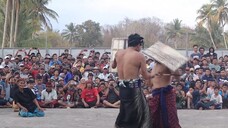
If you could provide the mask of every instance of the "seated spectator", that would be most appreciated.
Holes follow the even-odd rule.
[[[210,70],[215,69],[216,71],[220,71],[221,68],[219,64],[218,65],[218,61],[217,58],[213,58],[212,61],[213,62],[209,64],[209,68]]]
[[[105,107],[118,108],[120,107],[119,92],[117,89],[117,85],[113,79],[109,81],[109,83],[108,88],[107,88],[105,93],[106,99],[104,99],[103,103]]]
[[[75,107],[79,108],[83,108],[84,107],[81,96],[82,91],[79,87],[79,89],[77,89],[76,93],[74,95],[75,103]]]
[[[207,59],[205,58],[206,59],[202,59],[202,61],[200,65],[203,70],[203,71],[207,71],[205,70],[209,68],[209,65]]]
[[[47,83],[46,84],[46,89],[41,92],[41,104],[40,106],[49,108],[53,108],[56,107],[58,102],[57,101],[57,93],[55,89],[53,89],[53,87],[51,83],[49,82]]]
[[[228,108],[228,93],[227,88],[228,90],[228,84],[226,83],[224,83],[222,87],[222,91],[221,89],[219,93],[222,97],[223,101],[222,108]]]
[[[214,93],[211,97],[210,101],[215,103],[208,108],[212,109],[222,109],[222,105],[223,101],[222,102],[222,97],[219,93],[219,87],[215,87],[214,89]]]
[[[65,94],[65,91],[64,93],[63,86],[62,85],[58,85],[57,88],[57,98],[59,106],[60,107],[66,108],[70,108],[71,107],[67,104],[66,100],[67,101],[65,97],[64,98]]]
[[[24,117],[32,117],[36,116],[39,117],[43,117],[44,115],[44,109],[40,107],[37,100],[36,101],[36,96],[34,94],[31,90],[32,89],[26,88],[25,89],[25,85],[26,83],[24,79],[21,78],[17,81],[19,89],[15,92],[15,96],[14,98],[16,102],[20,109],[19,114],[19,116]]]
[[[203,83],[199,80],[198,79],[195,83],[194,90],[192,94],[193,98],[192,99],[193,105],[195,109],[199,109],[197,105],[198,102],[206,96],[206,94],[207,82],[204,83],[203,81]]]
[[[225,69],[222,69],[218,78],[217,77],[217,81],[219,85],[219,87],[222,87],[223,83],[228,82],[228,79]]]
[[[192,96],[194,89],[191,87],[190,87],[188,92],[186,94],[187,104],[187,108],[190,109],[194,108],[192,98],[193,100],[193,96]]]
[[[214,79],[212,75],[211,76],[211,71],[208,67],[205,71],[205,75],[203,75],[202,79],[204,82]]]
[[[176,89],[176,105],[177,109],[181,109],[186,108],[186,99],[184,91],[182,89],[182,85],[180,84],[175,85],[177,86]]]
[[[105,79],[103,80],[108,81],[109,71],[108,73],[108,69],[105,65],[105,67],[103,67],[103,71],[98,77],[101,79]]]
[[[31,79],[27,80],[27,87],[31,89],[34,94],[35,94],[34,88],[35,84],[35,82],[33,78],[29,78]]]
[[[62,64],[61,61],[58,60],[57,54],[53,54],[52,56],[52,60],[49,62],[49,66],[53,66],[53,65],[57,64],[61,65]]]
[[[70,108],[75,107],[76,98],[75,100],[74,97],[75,99],[75,94],[77,90],[76,87],[77,84],[76,83],[74,80],[71,80],[64,86],[62,92],[60,89],[60,93],[61,97],[58,98],[58,103],[65,107]]]
[[[86,81],[83,77],[80,81],[79,86],[78,84],[77,88],[81,88],[79,89],[84,90],[86,85]]]
[[[216,86],[216,81],[214,80],[209,80],[208,82],[207,95],[210,99],[211,97],[214,93],[214,89]]]
[[[39,75],[37,75],[36,79],[36,83],[34,87],[34,91],[36,96],[37,101],[40,102],[41,100],[41,93],[45,88],[46,90],[46,85],[44,84],[43,83],[42,77]]]
[[[55,69],[54,74],[51,78],[51,80],[55,81],[54,82],[54,87],[56,87],[58,83],[59,77],[59,70]]]
[[[5,93],[4,89],[2,85],[0,85],[0,106],[8,107],[12,107],[13,106],[9,103],[10,102],[5,99]]]
[[[85,108],[98,107],[98,106],[100,102],[100,97],[99,97],[97,89],[94,88],[93,85],[92,81],[88,81],[86,82],[86,86],[85,88],[82,92],[81,99],[82,97],[82,101],[83,103]]]

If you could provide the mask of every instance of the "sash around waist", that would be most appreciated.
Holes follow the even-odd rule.
[[[141,80],[139,79],[134,79],[130,80],[119,80],[119,85],[118,83],[119,87],[130,88],[140,88],[141,86]]]

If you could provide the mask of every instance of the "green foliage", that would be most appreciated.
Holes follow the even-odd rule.
[[[75,43],[75,46],[77,46],[77,42],[79,42],[79,47],[90,47],[101,46],[102,44],[102,38],[101,31],[99,23],[97,23],[91,20],[89,20],[84,22],[80,25],[73,26],[75,25],[72,23],[71,23],[68,25],[66,25],[66,29],[64,29],[61,35],[63,36],[63,40],[64,39],[70,43]]]

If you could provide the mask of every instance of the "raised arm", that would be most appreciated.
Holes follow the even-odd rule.
[[[149,74],[149,72],[147,70],[146,66],[146,62],[145,58],[143,54],[142,53],[139,57],[139,61],[141,62],[140,67],[141,75],[142,75],[144,79],[148,80],[148,79],[152,78],[151,74]]]

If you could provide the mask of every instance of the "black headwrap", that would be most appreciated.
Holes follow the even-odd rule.
[[[138,45],[139,44],[143,46],[144,44],[143,39],[145,39],[138,34],[136,32],[135,34],[131,34],[128,38],[128,47],[133,47]]]

